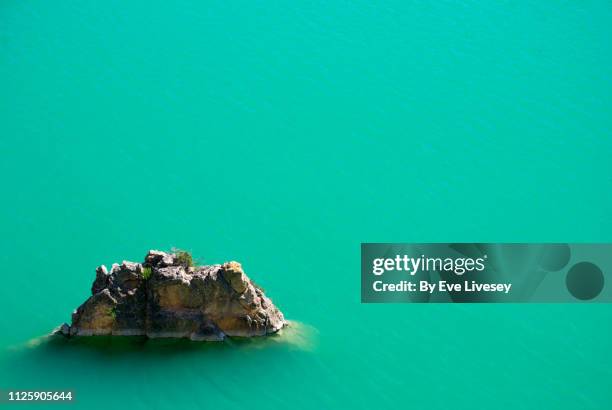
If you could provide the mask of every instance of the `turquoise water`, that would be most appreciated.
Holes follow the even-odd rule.
[[[612,6],[606,1],[567,2],[287,1],[103,1],[60,2],[3,0],[0,6],[0,171],[2,177],[0,323],[0,388],[76,390],[77,408],[188,409],[457,408],[610,409],[612,306],[604,305],[360,305],[359,242],[496,241],[612,242],[612,137]],[[278,338],[218,345],[175,342],[99,341],[93,344],[52,342],[39,338],[64,321],[87,296],[97,264],[142,259],[148,248],[188,248],[206,264],[236,259],[296,325]]]

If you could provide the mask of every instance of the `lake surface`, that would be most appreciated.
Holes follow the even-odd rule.
[[[447,409],[608,409],[612,401],[612,305],[366,305],[360,303],[360,242],[612,242],[612,104],[612,7],[609,2],[361,1],[103,1],[58,2],[4,0],[0,6],[0,150],[1,200],[0,389],[74,389],[78,408],[187,409],[327,409]],[[148,250],[174,247],[189,249],[203,264],[237,260],[295,324],[277,337],[220,344],[131,340],[62,341],[43,338],[87,298],[97,265],[130,260],[141,261]]]

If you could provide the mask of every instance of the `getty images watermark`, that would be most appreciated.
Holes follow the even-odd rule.
[[[433,302],[437,303],[460,302],[516,303],[521,302],[612,302],[612,290],[606,286],[606,272],[612,272],[612,244],[525,244],[455,243],[417,244],[365,243],[361,246],[362,303]]]

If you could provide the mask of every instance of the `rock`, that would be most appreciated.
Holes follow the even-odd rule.
[[[108,286],[110,277],[108,273],[107,269],[105,265],[100,265],[96,270],[96,278],[93,283],[91,291],[92,291],[92,296]]]
[[[186,266],[183,258],[177,258],[176,254],[152,250],[147,254],[143,263],[126,262],[113,265],[110,274],[103,265],[96,269],[96,277],[92,286],[92,296],[73,313],[72,326],[64,325],[57,332],[74,336],[107,335],[143,335],[149,337],[171,337],[213,341],[223,340],[228,336],[251,337],[275,333],[287,324],[283,314],[246,275],[238,262],[229,262],[222,265],[198,266]]]
[[[150,267],[157,267],[159,268],[164,267],[171,266],[175,265],[176,261],[176,255],[174,254],[162,252],[163,251],[150,250],[146,256],[144,265]]]
[[[142,264],[123,261],[121,265],[114,264],[111,271],[111,275],[113,278],[113,285],[123,290],[129,291],[129,290],[138,288],[144,279],[142,273]]]
[[[111,292],[107,287],[92,296],[73,313],[72,318],[72,324],[70,330],[70,335],[102,335],[111,334],[114,323],[114,312],[117,305],[117,300],[111,294]]]
[[[227,282],[229,282],[232,287],[237,293],[241,293],[245,292],[248,287],[247,279],[242,270],[241,265],[237,262],[234,261],[226,263],[222,266],[222,273]]]

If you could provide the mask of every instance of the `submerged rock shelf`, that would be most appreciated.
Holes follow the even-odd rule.
[[[221,265],[191,266],[191,256],[183,252],[171,253],[152,250],[147,254],[143,263],[127,262],[113,265],[109,274],[104,264],[97,268],[91,296],[72,314],[72,325],[63,324],[57,332],[69,337],[76,336],[109,335],[185,338],[201,341],[222,341],[228,336],[248,337],[261,336],[277,332],[287,324],[282,313],[245,274],[238,262],[229,262]]]

